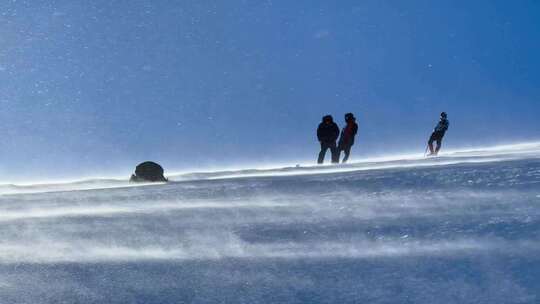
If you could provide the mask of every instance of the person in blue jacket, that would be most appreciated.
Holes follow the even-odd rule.
[[[441,148],[442,142],[442,140],[445,134],[449,127],[449,122],[447,118],[447,113],[443,112],[442,112],[440,116],[440,120],[439,122],[436,126],[428,142],[428,146],[431,153],[427,156],[437,156]],[[436,148],[434,150],[433,143],[436,142],[437,144]]]
[[[332,163],[337,163],[337,152],[336,141],[339,135],[339,128],[335,122],[334,123],[332,115],[327,115],[322,118],[322,121],[319,125],[317,129],[317,137],[321,147],[318,158],[318,164],[323,164],[325,156],[327,150],[330,149],[331,153]]]

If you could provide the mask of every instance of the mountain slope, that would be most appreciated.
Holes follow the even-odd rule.
[[[172,183],[126,187],[118,181],[102,182],[93,190],[85,181],[62,192],[62,187],[26,186],[39,188],[0,196],[0,303],[127,303],[430,303],[537,303],[540,282],[540,147],[530,145],[487,150],[450,153],[438,159],[403,158],[371,161],[337,167],[286,168],[270,170],[201,173],[175,176]]]

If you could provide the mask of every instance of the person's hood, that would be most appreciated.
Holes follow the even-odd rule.
[[[347,113],[345,116],[345,121],[348,122],[350,122],[348,121],[354,122],[356,119],[352,113]]]
[[[331,120],[329,121],[333,122],[333,117],[330,115],[326,115],[322,117],[322,121],[324,124],[325,120]]]

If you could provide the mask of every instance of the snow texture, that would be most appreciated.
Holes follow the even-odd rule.
[[[475,303],[539,303],[540,294],[540,144],[518,145],[448,153],[438,158],[404,157],[373,160],[343,166],[295,167],[270,170],[247,170],[174,175],[171,183],[133,186],[122,180],[95,180],[61,184],[0,186],[0,303]]]

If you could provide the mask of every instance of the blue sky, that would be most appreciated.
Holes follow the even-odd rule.
[[[353,150],[353,161],[368,155],[398,153],[402,151],[423,151],[428,136],[442,110],[448,111],[451,125],[445,144],[450,147],[475,146],[540,139],[540,1],[235,1],[21,1],[0,3],[0,131],[4,139],[0,151],[0,181],[20,177],[38,179],[122,173],[142,160],[154,160],[173,170],[306,161],[315,159],[318,152],[315,129],[322,115],[331,114],[343,125],[343,114],[350,111],[356,114],[360,126],[357,143]]]

